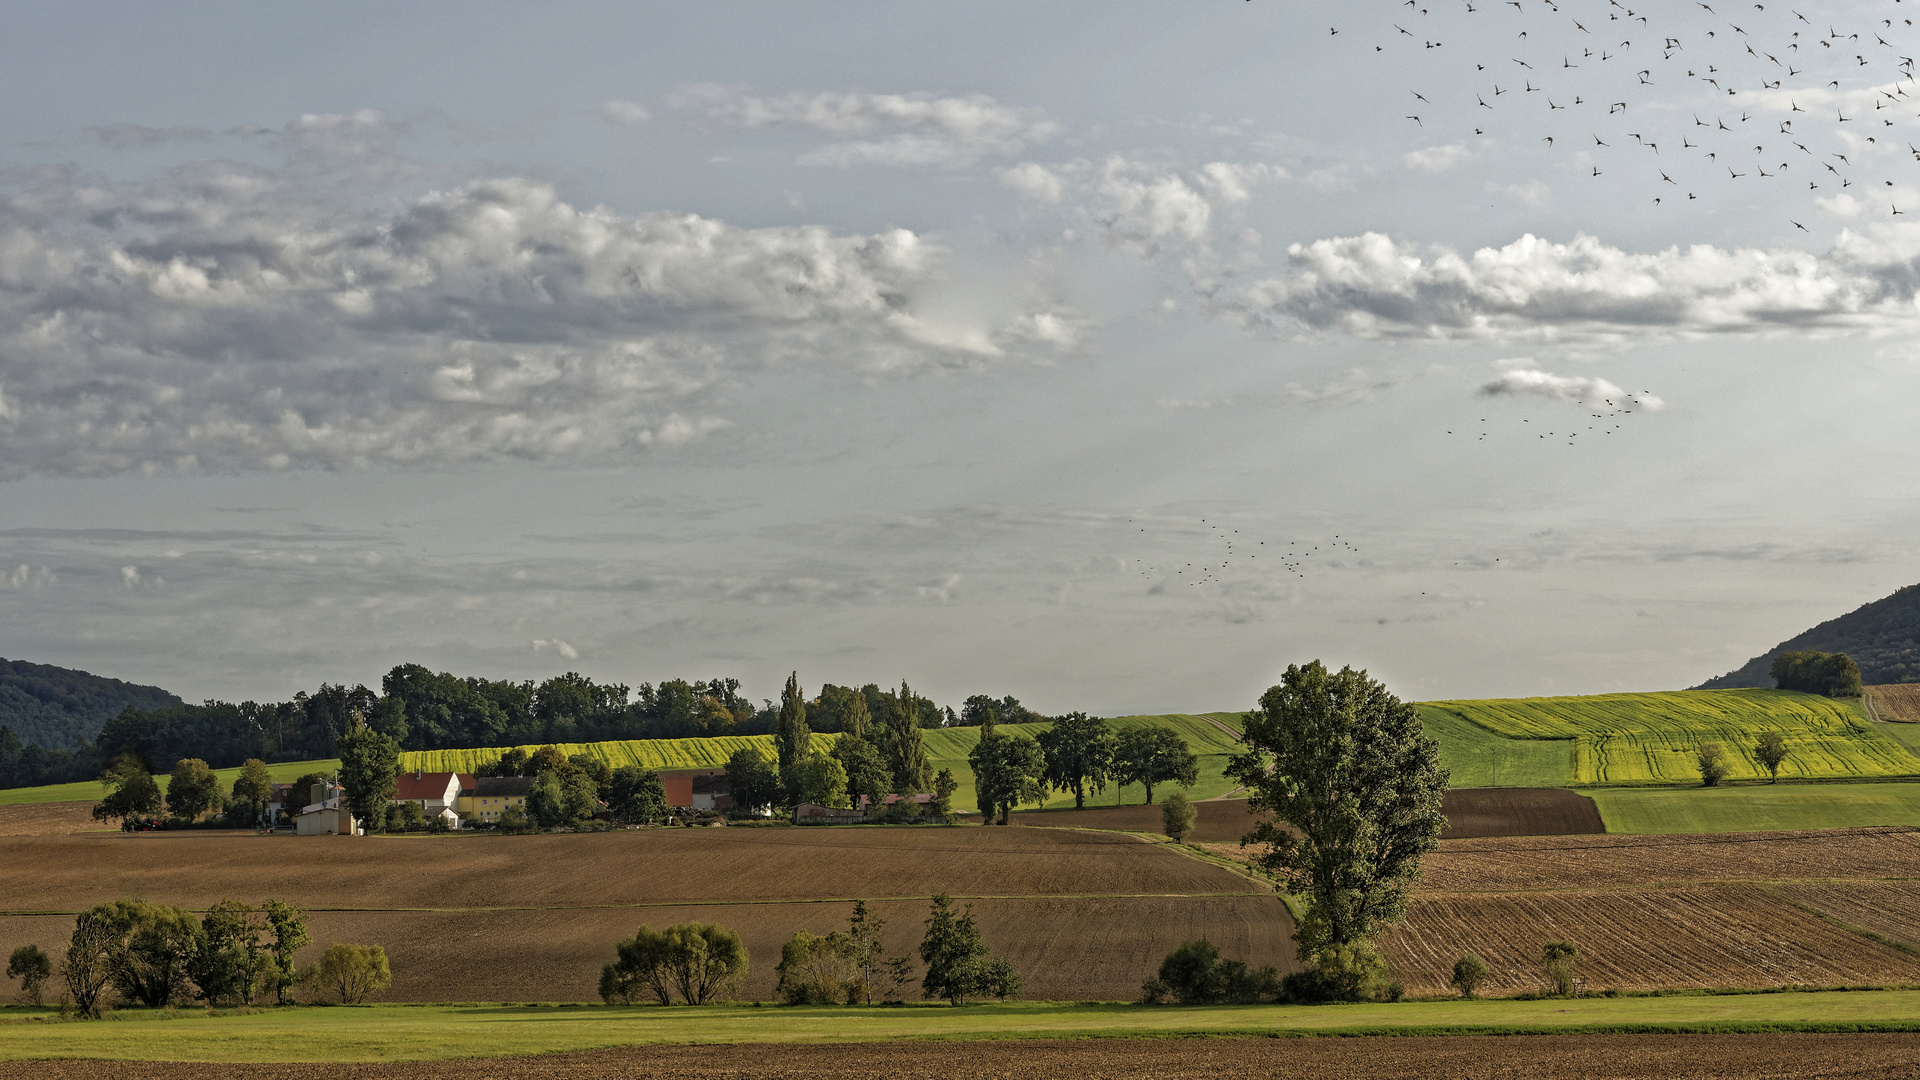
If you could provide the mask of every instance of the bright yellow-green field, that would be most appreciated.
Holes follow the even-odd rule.
[[[1059,1038],[1366,1033],[1389,1034],[1622,1030],[1735,1030],[1840,1027],[1920,1029],[1920,991],[1885,991],[1523,1001],[1479,999],[1348,1005],[1183,1007],[1031,1002],[882,1009],[713,1006],[700,1008],[453,1005],[273,1009],[247,1015],[209,1015],[201,1009],[158,1014],[130,1010],[98,1023],[0,1022],[0,1060],[63,1058],[229,1062],[368,1062],[498,1057],[647,1044],[841,1042],[929,1039]],[[30,1015],[17,1007],[0,1010],[0,1017]]]
[[[1726,750],[1731,779],[1761,778],[1767,774],[1753,757],[1754,742],[1763,731],[1776,730],[1785,736],[1790,755],[1780,774],[1781,779],[1920,776],[1920,756],[1884,731],[1889,725],[1872,725],[1857,702],[1787,691],[1737,689],[1541,698],[1430,702],[1422,704],[1423,715],[1442,714],[1507,739],[1573,741],[1571,785],[1690,784],[1699,781],[1693,747],[1700,742],[1718,742]]]
[[[635,766],[651,769],[723,768],[734,753],[751,747],[772,761],[776,755],[773,735],[648,740],[633,740],[555,744],[564,755],[588,754],[605,762],[612,768]],[[402,771],[425,770],[431,772],[471,772],[501,756],[506,747],[402,752],[401,765]],[[834,736],[815,733],[811,739],[815,751],[830,751]],[[518,748],[529,754],[547,744],[529,744]]]

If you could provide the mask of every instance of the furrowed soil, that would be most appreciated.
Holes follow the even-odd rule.
[[[1435,1077],[1471,1077],[1480,1080],[1784,1080],[1788,1078],[1871,1080],[1911,1077],[1920,1059],[1920,1035],[1866,1034],[1448,1036],[1416,1038],[1052,1040],[636,1047],[513,1058],[374,1064],[220,1065],[215,1073],[204,1064],[165,1062],[45,1061],[0,1064],[0,1080],[200,1080],[211,1075],[238,1080],[309,1080],[321,1072],[332,1080],[593,1080],[618,1077],[633,1080],[841,1080],[864,1080],[876,1076],[934,1076],[959,1080],[1066,1075],[1087,1079],[1154,1077],[1159,1080],[1216,1080],[1237,1075],[1284,1080],[1431,1080]]]
[[[1168,950],[1200,936],[1251,962],[1290,969],[1292,925],[1280,900],[1261,885],[1169,847],[1126,835],[1065,830],[958,828],[731,828],[643,830],[581,835],[358,838],[166,833],[0,836],[0,941],[60,950],[78,910],[127,894],[201,910],[223,898],[284,899],[310,911],[314,942],[303,962],[335,940],[382,944],[389,952],[395,980],[387,1001],[595,1000],[599,967],[613,957],[613,945],[643,923],[716,922],[739,931],[752,956],[744,997],[771,998],[781,946],[799,929],[820,933],[843,928],[855,897],[888,920],[887,945],[898,956],[917,946],[931,893],[946,892],[972,907],[988,945],[1024,973],[1027,996],[1054,999],[1131,999]]]
[[[1605,833],[1605,827],[1592,800],[1575,792],[1553,788],[1450,789],[1443,798],[1442,811],[1448,821],[1442,839]],[[1015,812],[1009,819],[1015,825],[1130,831],[1160,835],[1163,830],[1163,816],[1158,804],[1090,807],[1080,810],[1050,810]],[[1192,804],[1199,813],[1190,840],[1201,843],[1235,843],[1259,821],[1271,816],[1250,817],[1245,798],[1198,800]]]
[[[95,821],[91,814],[94,802],[67,802],[0,806],[0,836],[63,834],[87,831],[113,831],[114,827]]]
[[[1920,723],[1920,683],[1875,685],[1863,688],[1884,720],[1897,722]]]

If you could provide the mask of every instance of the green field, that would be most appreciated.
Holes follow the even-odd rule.
[[[1187,790],[1190,797],[1202,800],[1224,794],[1238,785],[1223,774],[1229,755],[1239,752],[1238,740],[1200,714],[1161,714],[1110,718],[1107,723],[1117,730],[1150,726],[1170,728],[1180,734],[1198,757],[1199,781]],[[922,734],[933,769],[950,769],[960,786],[953,798],[954,807],[971,812],[977,805],[974,778],[966,757],[978,743],[979,729],[975,728],[928,729]],[[1112,805],[1118,802],[1142,803],[1145,796],[1141,785],[1110,786],[1100,794],[1088,793],[1088,805]],[[1046,723],[1003,725],[999,731],[1034,737],[1052,726]],[[1042,808],[1068,808],[1074,804],[1071,793],[1052,792]],[[1209,714],[1237,728],[1238,713]],[[1163,786],[1156,789],[1156,799],[1171,790]],[[1025,804],[1022,809],[1035,809],[1035,804]]]
[[[151,1013],[129,1010],[92,1024],[21,1022],[48,1010],[0,1009],[0,1036],[0,1060],[67,1058],[228,1062],[373,1062],[513,1056],[647,1044],[843,1042],[939,1039],[1162,1037],[1205,1035],[1453,1034],[1569,1031],[1920,1030],[1920,991],[1895,991],[1539,1000],[1455,1000],[1356,1005],[1191,1007],[1077,1003],[1022,1003],[880,1009],[713,1006],[700,1008],[569,1006],[450,1005],[272,1009],[245,1015],[211,1015],[201,1009]]]
[[[1451,772],[1450,786],[1457,788],[1498,787],[1563,787],[1572,784],[1575,742],[1571,738],[1551,740],[1511,738],[1497,734],[1462,717],[1456,712],[1432,704],[1416,704],[1426,734],[1439,743],[1442,764]]]
[[[97,803],[103,796],[101,785],[95,781],[82,781],[64,784],[24,788],[0,789],[0,806],[43,803],[88,801]],[[309,772],[331,772],[339,767],[339,760],[334,759],[273,764],[267,767],[274,782],[290,782]],[[229,789],[241,770],[237,767],[215,770],[225,789]],[[155,777],[163,793],[167,788],[170,777],[164,773]]]
[[[1920,776],[1920,755],[1867,719],[1858,703],[1787,691],[1739,689],[1422,703],[1421,712],[1431,726],[1448,718],[1457,739],[1464,723],[1506,739],[1529,741],[1572,741],[1572,774],[1559,785],[1668,784],[1698,782],[1693,749],[1699,742],[1718,742],[1726,749],[1731,779],[1759,778],[1767,775],[1752,755],[1754,740],[1765,730],[1783,733],[1791,755],[1779,774],[1784,778],[1868,778]]]
[[[1638,834],[1716,833],[1905,825],[1920,825],[1920,783],[1812,783],[1705,788],[1697,783],[1685,788],[1597,788],[1583,792],[1594,799],[1609,833]]]

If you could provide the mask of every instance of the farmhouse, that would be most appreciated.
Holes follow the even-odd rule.
[[[499,821],[502,812],[510,806],[518,806],[523,809],[533,779],[526,777],[474,777],[468,774],[462,774],[464,785],[457,795],[457,812],[463,820],[476,824],[484,822],[491,823]]]
[[[417,771],[413,773],[402,773],[397,778],[392,802],[396,804],[410,802],[418,804],[427,819],[441,818],[454,828],[459,827],[460,819],[456,807],[461,791],[475,786],[476,780],[471,774]]]
[[[312,801],[302,806],[294,820],[297,835],[337,835],[360,836],[362,831],[346,803],[344,789],[334,782],[312,784],[307,794]]]

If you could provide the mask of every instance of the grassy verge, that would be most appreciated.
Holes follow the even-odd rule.
[[[186,1011],[155,1013],[127,1012],[93,1023],[30,1022],[28,1009],[0,1010],[25,1022],[0,1023],[0,1060],[71,1058],[229,1062],[366,1062],[512,1056],[641,1044],[843,1042],[912,1039],[961,1039],[1418,1034],[1848,1030],[1920,1030],[1920,990],[1607,999],[1442,1001],[1330,1006],[1146,1007],[1105,1003],[1047,1003],[879,1009],[752,1007],[667,1008],[580,1006],[443,1005],[276,1009],[241,1015]]]
[[[1716,833],[1877,826],[1920,825],[1920,783],[1883,782],[1762,785],[1706,788],[1699,786],[1680,788],[1601,788],[1584,791],[1594,799],[1609,833],[1636,834]]]

